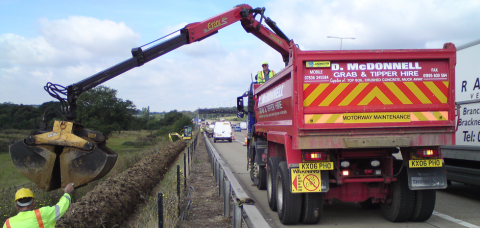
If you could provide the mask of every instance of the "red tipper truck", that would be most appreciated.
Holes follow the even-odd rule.
[[[335,198],[345,202],[358,202],[365,208],[380,206],[385,218],[392,222],[411,221],[425,221],[431,217],[435,204],[435,190],[447,188],[444,163],[440,149],[441,145],[451,145],[455,143],[455,76],[456,50],[454,44],[446,43],[442,49],[402,50],[309,51],[301,51],[292,42],[288,65],[275,76],[264,84],[251,84],[248,112],[243,109],[243,99],[239,98],[239,110],[249,113],[249,125],[248,156],[251,178],[259,189],[267,189],[268,200],[271,210],[277,210],[282,224],[313,224],[319,222],[324,201],[329,204]]]

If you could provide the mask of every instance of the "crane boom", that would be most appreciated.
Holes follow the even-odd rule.
[[[265,19],[266,24],[272,29],[272,31],[260,23],[264,18],[264,14],[265,8],[253,8],[248,5],[245,4],[237,6],[230,10],[200,22],[188,24],[184,28],[180,30],[180,34],[145,50],[140,47],[132,48],[132,58],[126,60],[116,65],[69,86],[66,90],[67,99],[63,99],[65,104],[64,110],[67,120],[73,120],[77,118],[76,107],[76,101],[82,93],[134,68],[144,64],[184,45],[200,41],[217,33],[221,29],[240,21],[245,31],[252,34],[280,53],[285,64],[288,64],[289,57],[290,41],[269,17]],[[45,90],[55,90],[47,85]],[[256,15],[260,15],[260,21],[255,19]],[[56,99],[61,99],[57,95]],[[56,93],[49,92],[51,95]]]
[[[248,5],[239,5],[230,10],[201,22],[191,23],[181,29],[179,34],[142,51],[143,46],[131,49],[132,57],[118,64],[67,87],[50,83],[45,86],[45,90],[52,96],[60,101],[64,115],[67,121],[55,121],[52,132],[47,132],[45,123],[40,124],[40,129],[25,139],[10,146],[10,156],[18,171],[28,179],[37,184],[38,187],[47,191],[53,190],[61,187],[68,183],[74,182],[76,186],[83,186],[106,175],[115,165],[118,155],[106,146],[106,137],[101,133],[84,128],[81,124],[74,122],[77,116],[77,100],[81,94],[131,69],[142,65],[184,45],[203,40],[217,33],[221,29],[240,21],[246,32],[251,33],[276,50],[282,55],[284,62],[288,65],[290,48],[290,41],[270,19],[264,17],[265,8],[253,8]],[[272,31],[262,25],[263,19]],[[254,18],[260,14],[260,22]]]

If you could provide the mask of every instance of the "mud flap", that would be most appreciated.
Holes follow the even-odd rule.
[[[321,191],[324,192],[328,192],[329,190],[329,170],[322,170],[321,173]]]
[[[290,170],[291,173],[292,187],[291,189],[292,193],[304,193],[325,192],[329,191],[329,170],[299,170],[298,168],[294,168]],[[318,185],[320,181],[320,186]]]
[[[254,143],[255,149],[255,153],[256,159],[254,160],[258,161],[258,165],[261,167],[265,167],[266,165],[266,161],[267,153],[266,155],[267,149],[267,142],[265,141],[257,141]]]
[[[413,190],[444,189],[447,188],[447,183],[445,167],[441,167],[419,168],[411,168],[407,167],[408,179],[408,184],[410,189]]]

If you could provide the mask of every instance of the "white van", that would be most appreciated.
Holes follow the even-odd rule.
[[[247,130],[247,123],[245,122],[240,122],[240,126],[241,130]]]
[[[232,142],[232,128],[230,122],[217,122],[215,123],[214,132],[214,142],[215,144],[217,140],[227,140],[230,142]]]

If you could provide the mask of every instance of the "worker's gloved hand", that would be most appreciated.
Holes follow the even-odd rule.
[[[74,183],[70,183],[64,188],[64,192],[67,193],[71,194],[74,190]]]

